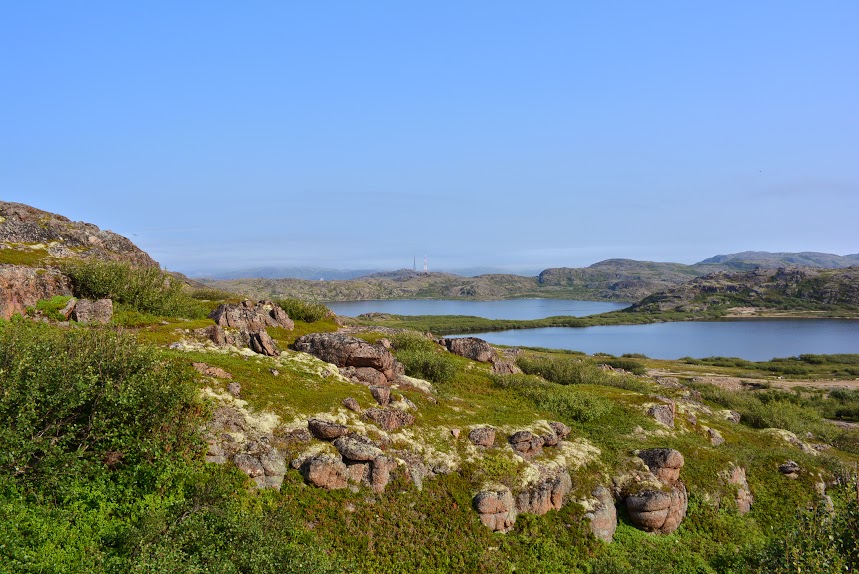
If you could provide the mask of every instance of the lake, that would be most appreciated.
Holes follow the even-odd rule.
[[[602,352],[620,356],[625,353],[640,353],[652,358],[675,359],[687,356],[698,358],[713,356],[738,357],[752,361],[765,361],[773,358],[812,354],[859,353],[859,320],[811,319],[784,320],[778,319],[744,319],[729,321],[701,322],[683,322],[620,326],[600,326],[581,328],[549,328],[527,329],[470,334],[498,345],[541,347],[582,351],[589,354]]]
[[[514,299],[512,300],[480,301],[448,300],[388,300],[333,302],[324,304],[339,315],[354,317],[364,313],[375,312],[402,315],[462,315],[475,316],[493,319],[526,320],[565,315],[579,317],[613,311],[627,307],[628,303],[595,302],[591,301],[548,299]]]
[[[495,344],[514,346],[530,346],[583,351],[589,354],[603,352],[618,355],[626,353],[641,353],[654,358],[673,359],[684,357],[730,356],[759,361],[808,353],[815,354],[859,353],[859,320],[800,319],[796,320],[768,319],[745,319],[729,321],[661,323],[645,325],[526,329],[473,334]],[[515,299],[494,301],[433,300],[401,300],[334,302],[326,304],[339,315],[354,316],[370,312],[376,312],[404,315],[466,315],[497,319],[528,320],[562,315],[586,316],[625,308],[626,304],[572,300],[544,299]]]

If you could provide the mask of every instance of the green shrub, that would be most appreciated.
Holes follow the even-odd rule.
[[[206,309],[186,294],[182,283],[160,269],[135,267],[127,263],[84,260],[66,264],[63,270],[72,280],[74,291],[77,296],[96,299],[101,298],[109,298],[118,303],[123,303],[140,312],[169,317],[203,318],[206,314]]]
[[[201,289],[196,289],[190,292],[190,297],[197,300],[212,301],[218,301],[231,300],[240,298],[240,295],[238,294],[223,290],[214,288],[199,288]]]
[[[33,308],[28,308],[28,314],[31,309],[34,311],[39,310],[41,314],[50,319],[57,321],[65,321],[66,319],[59,311],[63,309],[71,298],[68,296],[55,296],[51,298],[38,301]]]
[[[646,374],[646,369],[643,364],[635,360],[621,358],[619,359],[610,359],[605,361],[606,364],[614,368],[624,370],[640,376]]]
[[[612,405],[608,399],[597,395],[590,394],[578,388],[550,383],[531,375],[492,375],[493,385],[499,388],[509,390],[528,400],[538,409],[549,412],[562,419],[570,421],[586,422],[595,420],[610,412]]]
[[[444,383],[452,381],[458,370],[458,366],[454,358],[447,353],[436,349],[409,349],[396,352],[397,359],[404,364],[406,375],[427,380],[437,383]]]
[[[580,384],[602,384],[608,379],[608,375],[599,369],[595,364],[580,359],[566,358],[549,358],[522,356],[517,359],[516,364],[527,374],[537,375],[547,380],[561,385]]]
[[[406,332],[397,334],[391,337],[391,342],[394,349],[398,351],[435,351],[439,349],[438,344],[431,340],[417,333],[410,333]]]
[[[288,298],[275,301],[287,314],[292,319],[311,323],[323,320],[333,315],[332,311],[324,305],[320,303],[306,301],[296,298]]]

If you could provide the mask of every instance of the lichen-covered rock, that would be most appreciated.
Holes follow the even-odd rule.
[[[478,513],[482,523],[491,530],[499,532],[507,532],[514,526],[517,514],[513,497],[508,488],[503,488],[481,491],[473,499],[474,508]]]
[[[363,416],[384,430],[390,432],[402,427],[414,424],[415,418],[413,414],[394,408],[378,408],[374,407],[368,409],[363,412]]]
[[[191,364],[195,370],[204,375],[217,378],[232,379],[232,375],[226,371],[218,367],[215,367],[202,362],[195,362]]]
[[[279,306],[270,301],[262,301],[255,303],[248,299],[238,304],[222,304],[209,314],[209,318],[213,319],[217,325],[236,329],[250,333],[258,333],[268,327],[279,327],[290,330],[294,329],[294,323]]]
[[[749,486],[746,475],[745,468],[733,466],[728,473],[726,478],[728,483],[736,487],[736,493],[735,500],[737,507],[738,513],[742,515],[747,514],[751,509],[754,499]]]
[[[798,463],[792,460],[787,460],[778,467],[779,472],[789,478],[794,479],[798,478],[801,469]]]
[[[249,347],[256,353],[268,356],[278,356],[279,352],[273,340],[264,329],[262,331],[249,333]]]
[[[563,441],[568,437],[571,432],[571,430],[568,426],[561,422],[557,421],[553,421],[548,423],[560,441]]]
[[[383,493],[390,480],[391,472],[397,468],[397,461],[384,455],[381,455],[374,459],[371,464],[369,479],[369,485],[375,493]]]
[[[680,481],[669,491],[661,491],[647,490],[628,496],[625,501],[630,519],[637,527],[648,532],[664,534],[671,533],[677,529],[685,516],[688,505],[688,495],[684,484]]]
[[[711,445],[715,446],[719,446],[725,443],[725,439],[724,439],[721,434],[718,430],[711,428],[707,428],[707,435],[710,441]]]
[[[236,467],[250,477],[254,478],[265,475],[265,471],[263,466],[259,459],[248,454],[241,453],[234,456],[233,461]]]
[[[486,426],[473,429],[469,432],[468,437],[471,442],[477,446],[490,447],[494,445],[496,435],[496,431],[491,427]]]
[[[356,437],[343,436],[334,440],[334,445],[340,453],[344,459],[352,461],[373,461],[382,454],[382,451],[368,439],[364,437]]]
[[[510,374],[521,374],[522,370],[518,367],[514,361],[505,359],[493,359],[492,374],[499,374],[503,375]]]
[[[591,504],[591,508],[584,516],[594,537],[605,542],[612,542],[614,534],[617,528],[617,512],[611,492],[602,485],[596,487],[592,493],[594,499]]]
[[[390,402],[391,390],[389,386],[371,386],[370,389],[372,395],[379,405],[383,407],[387,406]]]
[[[642,459],[654,475],[662,482],[668,485],[674,485],[679,479],[680,471],[684,464],[684,457],[679,451],[668,448],[655,448],[638,451],[638,457]]]
[[[79,299],[76,304],[72,313],[72,318],[76,321],[81,323],[96,324],[106,324],[111,321],[113,314],[113,303],[111,299],[101,299],[94,301],[86,299]]]
[[[227,386],[227,392],[231,394],[231,395],[235,397],[239,397],[241,393],[241,387],[240,383],[236,382],[230,382]]]
[[[463,338],[441,339],[449,352],[480,362],[492,362],[496,355],[490,344],[481,339],[473,337],[461,337]]]
[[[313,436],[318,439],[330,441],[346,435],[350,430],[344,425],[315,418],[308,419],[308,429]]]
[[[516,498],[516,508],[519,513],[530,513],[542,515],[551,510],[559,510],[563,505],[566,496],[572,488],[572,481],[568,471],[564,470],[556,474],[543,477],[538,482],[519,493]]]
[[[71,284],[68,278],[58,271],[51,269],[37,269],[25,266],[2,264],[0,268],[0,318],[9,320],[15,314],[25,315],[27,307],[35,305],[38,301],[56,296],[72,296]]]
[[[342,405],[346,408],[352,411],[357,413],[361,413],[361,409],[359,403],[355,398],[351,397],[347,397],[342,401]]]
[[[535,435],[529,431],[518,431],[509,437],[509,442],[514,451],[528,461],[541,453],[544,442],[543,438]]]
[[[348,474],[346,466],[339,458],[326,454],[322,454],[310,458],[301,465],[300,470],[302,474],[307,481],[315,486],[331,490],[347,488]]]
[[[339,367],[370,368],[382,374],[388,382],[393,382],[403,371],[402,365],[396,361],[390,351],[380,344],[373,345],[355,337],[338,333],[313,333],[300,337],[294,344],[294,348],[299,351],[308,353]]]
[[[676,411],[676,404],[672,401],[668,401],[664,404],[652,405],[647,411],[647,414],[655,419],[659,423],[671,428],[673,428]]]

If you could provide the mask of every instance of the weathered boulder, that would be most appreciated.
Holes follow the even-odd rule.
[[[715,446],[719,446],[725,443],[725,440],[719,431],[715,429],[711,428],[707,428],[707,435],[710,441],[711,445]]]
[[[594,499],[590,505],[590,509],[584,516],[594,537],[605,542],[612,542],[614,534],[617,528],[617,512],[611,492],[602,485],[596,487],[592,493]]]
[[[352,461],[358,462],[373,461],[382,454],[382,450],[374,444],[370,440],[363,437],[359,437],[341,436],[334,441],[334,445],[340,453],[343,458]]]
[[[557,421],[553,421],[548,423],[549,425],[555,433],[559,440],[563,441],[568,437],[571,432],[571,430],[568,426],[561,422]]]
[[[544,442],[543,438],[535,435],[528,431],[518,431],[509,437],[509,442],[514,451],[528,461],[541,453]]]
[[[361,413],[361,409],[359,403],[355,398],[351,397],[347,397],[342,401],[342,405],[346,408],[352,411],[357,413]]]
[[[507,532],[513,527],[517,516],[514,499],[509,489],[505,487],[481,491],[473,499],[474,507],[484,525],[494,531],[501,532]]]
[[[463,338],[442,339],[443,343],[449,352],[477,361],[489,363],[496,357],[495,352],[487,342],[481,339],[473,337],[461,337]]]
[[[234,455],[233,459],[234,464],[237,468],[252,478],[263,476],[265,473],[264,467],[259,459],[248,454],[242,453]]]
[[[300,337],[294,344],[294,349],[311,354],[327,362],[332,363],[339,367],[370,368],[384,375],[387,382],[394,382],[399,375],[404,373],[403,367],[383,345],[379,344],[374,345],[348,335],[336,333],[313,333]],[[374,379],[370,384],[377,384],[380,380]]]
[[[503,375],[510,374],[521,374],[522,370],[518,367],[514,361],[505,359],[495,359],[493,361],[492,374],[499,374]]]
[[[389,386],[390,382],[383,373],[370,367],[344,367],[339,369],[342,376],[354,381],[371,386]]]
[[[315,486],[331,490],[346,488],[349,476],[346,466],[343,461],[332,455],[326,454],[322,454],[310,458],[301,465],[300,470],[302,474],[307,481]]]
[[[232,382],[227,384],[227,392],[235,397],[239,397],[241,393],[241,387],[240,383],[236,382]]]
[[[729,421],[734,423],[739,424],[741,420],[741,415],[739,412],[731,410],[724,410],[720,411],[724,418]]]
[[[671,428],[673,428],[676,411],[676,406],[674,401],[666,400],[664,404],[653,405],[647,410],[647,414],[655,419],[659,423]]]
[[[638,451],[638,457],[642,459],[651,471],[661,482],[672,486],[679,480],[680,470],[684,464],[684,457],[679,451],[668,448],[656,448]]]
[[[572,481],[568,471],[564,470],[556,474],[543,477],[534,485],[520,492],[516,498],[516,508],[519,513],[530,513],[542,515],[551,510],[558,510],[562,507],[565,498],[572,488]]]
[[[688,495],[684,484],[680,481],[669,491],[663,491],[647,490],[628,496],[625,501],[630,519],[635,525],[645,531],[663,534],[671,533],[677,529],[685,516],[688,505]]]
[[[71,297],[68,301],[64,308],[59,311],[59,313],[65,320],[69,320],[72,315],[78,300],[74,297]]]
[[[315,418],[308,419],[308,429],[313,437],[322,440],[330,441],[346,435],[350,430],[344,425]]]
[[[382,455],[374,459],[370,466],[370,471],[368,479],[369,485],[374,492],[379,493],[383,492],[389,482],[392,471],[397,468],[397,462],[392,458]]]
[[[249,347],[256,353],[268,356],[278,356],[279,352],[274,342],[265,330],[253,333],[249,333]]]
[[[746,475],[745,468],[732,466],[726,475],[727,483],[736,487],[736,493],[735,500],[739,514],[743,515],[749,512],[754,501],[754,498],[750,490]]]
[[[371,386],[370,389],[372,395],[379,405],[383,407],[387,406],[390,402],[391,390],[389,386]]]
[[[215,367],[202,362],[194,362],[192,364],[193,368],[202,374],[207,376],[216,377],[214,378],[232,379],[232,375],[226,371],[218,367]]]
[[[72,318],[80,323],[101,324],[106,324],[111,321],[113,314],[113,303],[111,299],[101,299],[94,301],[86,299],[79,299],[76,304],[72,313]]]
[[[265,327],[280,327],[290,330],[294,329],[294,323],[279,306],[270,301],[261,301],[257,303],[246,300],[239,304],[222,304],[209,314],[209,318],[213,319],[217,325],[236,329],[250,333],[256,333],[264,331]]]
[[[798,478],[801,469],[798,463],[792,460],[787,460],[778,467],[779,472],[780,472],[789,478],[794,479]]]
[[[468,437],[471,442],[477,446],[490,447],[494,445],[496,435],[496,431],[491,427],[486,426],[473,429],[469,432]]]
[[[373,407],[368,409],[363,412],[363,416],[384,430],[390,432],[402,427],[414,424],[415,418],[413,414],[394,408],[385,408],[385,409]]]

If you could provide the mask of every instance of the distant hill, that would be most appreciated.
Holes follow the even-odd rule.
[[[288,278],[315,280],[345,280],[373,275],[380,270],[365,269],[361,270],[349,270],[309,266],[293,267],[262,266],[264,267],[248,268],[210,273],[209,272],[193,271],[189,273],[196,277],[204,277],[208,279],[221,279],[226,280],[252,277],[269,279]]]
[[[832,254],[815,252],[787,253],[775,253],[756,251],[747,251],[740,253],[716,256],[699,262],[695,266],[716,265],[734,269],[750,269],[758,267],[766,268],[797,267],[826,268],[830,269],[843,268],[859,265],[859,254],[841,256]]]
[[[752,271],[711,273],[670,289],[652,294],[632,306],[628,311],[661,312],[671,311],[690,312],[701,312],[746,307],[762,309],[797,310],[835,310],[840,309],[859,310],[859,266],[840,269],[782,268],[774,270],[760,268]]]

